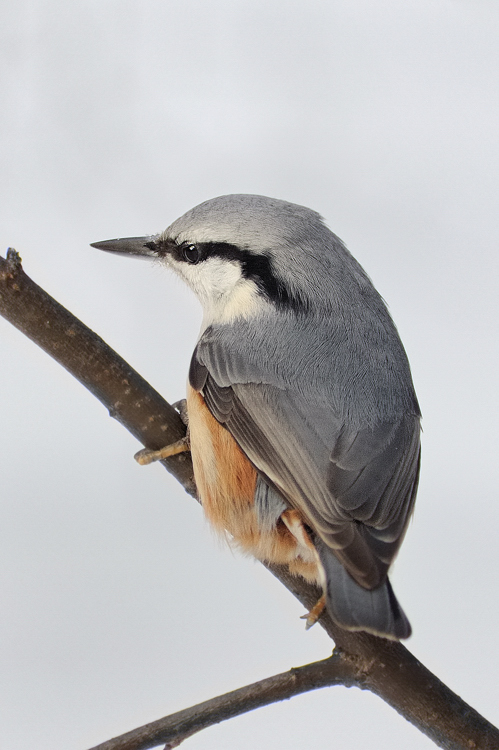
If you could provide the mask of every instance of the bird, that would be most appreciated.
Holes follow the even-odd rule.
[[[290,572],[322,587],[323,596],[307,616],[307,625],[314,624],[325,607],[340,629],[367,632],[393,641],[410,637],[412,628],[392,589],[387,572],[399,550],[413,512],[419,478],[421,415],[406,353],[386,305],[364,270],[316,211],[293,203],[260,195],[236,194],[216,197],[192,208],[159,234],[91,243],[100,250],[152,259],[176,273],[195,292],[203,308],[201,330],[190,362],[186,400],[189,438],[150,456],[150,460],[190,448],[200,501],[211,525],[245,552],[264,562],[287,566]]]

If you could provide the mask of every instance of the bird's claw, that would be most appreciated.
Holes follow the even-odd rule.
[[[187,403],[186,399],[182,399],[172,404],[173,408],[177,411],[184,425],[188,428],[189,424],[188,412],[187,407]]]
[[[309,612],[299,618],[306,620],[306,630],[310,629],[318,620],[322,613],[325,607],[326,601],[323,594]]]

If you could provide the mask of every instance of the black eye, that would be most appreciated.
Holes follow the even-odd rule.
[[[182,252],[183,254],[184,260],[191,264],[195,264],[199,262],[201,255],[199,248],[195,245],[191,244],[184,247]]]

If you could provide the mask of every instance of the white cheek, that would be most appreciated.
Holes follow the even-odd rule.
[[[185,281],[198,297],[204,309],[203,330],[212,323],[227,323],[238,317],[248,317],[255,313],[259,296],[255,283],[242,277],[240,267],[237,262],[230,262],[214,257],[195,265],[180,263],[170,258],[168,265],[173,270]]]
[[[246,279],[242,279],[236,286],[223,308],[218,311],[218,316],[217,320],[222,323],[227,323],[231,322],[237,318],[249,318],[257,314],[260,305],[264,303],[262,298],[259,294],[255,283]]]
[[[228,262],[216,257],[207,259],[205,262],[193,267],[198,273],[199,282],[203,287],[204,292],[210,299],[215,301],[221,297],[227,297],[235,288],[238,283],[242,280],[241,270],[238,262]]]
[[[187,283],[200,299],[203,304],[207,301],[215,301],[220,297],[228,294],[241,278],[240,266],[236,263],[229,263],[218,258],[211,258],[199,264],[190,264],[183,262],[179,262],[170,257],[165,264]]]

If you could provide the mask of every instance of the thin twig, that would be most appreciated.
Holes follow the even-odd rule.
[[[183,740],[201,730],[228,719],[266,705],[290,698],[301,693],[320,688],[335,685],[354,685],[355,681],[352,675],[351,665],[336,653],[328,659],[290,670],[206,701],[148,724],[96,746],[90,750],[147,750],[164,743],[169,748],[177,747]]]

